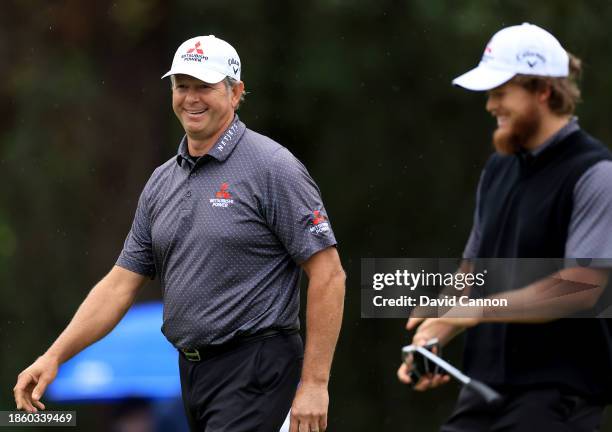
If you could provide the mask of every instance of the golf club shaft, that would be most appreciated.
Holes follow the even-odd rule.
[[[464,384],[468,384],[471,380],[468,376],[464,374],[459,370],[446,361],[434,354],[428,350],[422,347],[416,347],[416,351],[418,352],[429,360],[436,364],[447,372],[455,378]]]

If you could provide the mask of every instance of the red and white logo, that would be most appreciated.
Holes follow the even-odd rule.
[[[485,49],[483,53],[481,61],[485,61],[483,62],[489,61],[494,59],[494,56],[492,48],[490,44],[488,44]]]
[[[231,198],[231,194],[228,191],[229,186],[228,183],[222,183],[218,192],[216,192],[216,198],[229,199]]]
[[[312,213],[312,218],[310,221],[310,225],[311,225],[309,229],[311,233],[316,234],[327,233],[330,229],[327,217],[319,210],[314,210]]]
[[[204,53],[204,51],[200,48],[201,44],[198,40],[195,44],[195,47],[188,49],[187,52],[189,54],[193,53],[195,50],[197,54],[203,55]]]
[[[212,207],[223,207],[225,208],[234,203],[232,196],[229,191],[229,183],[225,182],[221,184],[219,191],[215,192],[215,198],[211,198],[210,201]]]
[[[201,42],[197,41],[193,47],[188,49],[185,54],[181,55],[181,59],[186,62],[197,62],[202,63],[200,62],[208,60],[208,57],[204,55],[204,51],[201,47]]]

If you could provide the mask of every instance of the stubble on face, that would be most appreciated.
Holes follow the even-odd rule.
[[[186,75],[177,75],[175,79],[176,84],[173,89],[172,98],[173,109],[188,137],[189,143],[194,144],[201,141],[205,145],[197,145],[207,151],[208,149],[231,122],[234,116],[234,111],[231,98],[231,94],[224,82],[210,84]]]
[[[529,139],[536,135],[541,126],[542,121],[540,113],[535,104],[531,104],[521,113],[516,115],[510,121],[509,128],[498,128],[494,131],[492,139],[495,150],[502,155],[510,155],[515,154],[524,148]]]

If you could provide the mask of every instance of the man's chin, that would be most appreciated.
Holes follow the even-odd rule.
[[[516,140],[511,131],[504,129],[499,129],[499,128],[494,131],[493,136],[493,146],[497,152],[503,155],[511,155],[517,153],[520,147],[516,142]]]
[[[188,135],[196,136],[197,135],[202,135],[206,129],[204,125],[197,123],[190,123],[186,122],[183,126]]]

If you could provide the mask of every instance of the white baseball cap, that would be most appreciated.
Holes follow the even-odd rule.
[[[230,77],[240,81],[241,64],[239,57],[235,49],[230,44],[212,35],[207,36],[200,36],[192,38],[182,43],[177,50],[174,56],[171,68],[162,78],[165,78],[172,75],[181,74],[189,75],[207,83],[214,84],[221,81],[226,77]]]
[[[556,38],[547,31],[533,24],[523,23],[522,25],[510,26],[497,32],[488,43],[478,66],[453,80],[453,84],[470,90],[479,91],[490,90],[503,84],[518,74],[546,76],[553,77],[567,77],[569,73],[569,55]]]

